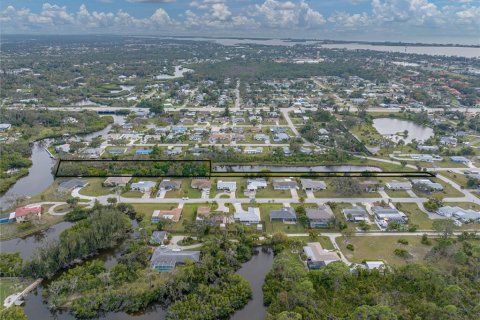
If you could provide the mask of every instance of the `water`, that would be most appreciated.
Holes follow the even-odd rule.
[[[402,138],[406,143],[410,143],[414,138],[418,141],[424,141],[433,136],[434,132],[432,128],[422,126],[410,121],[403,120],[392,118],[379,118],[373,120],[373,125],[377,131],[381,134],[390,138],[394,141],[398,141]],[[408,136],[406,137],[395,134],[402,133],[406,130],[408,130]]]
[[[370,50],[386,52],[404,53],[413,54],[438,55],[439,56],[453,56],[469,58],[480,58],[480,48],[468,47],[459,47],[451,46],[453,47],[441,46],[400,46],[378,45],[354,43],[344,43],[342,44],[322,44],[322,48],[335,49],[360,50]]]
[[[34,143],[32,149],[32,165],[29,169],[29,173],[17,181],[4,195],[0,197],[0,208],[6,208],[10,206],[17,197],[24,196],[31,196],[40,193],[49,187],[52,183],[54,178],[51,170],[55,162],[45,149],[47,143],[40,141]]]
[[[306,45],[315,44],[319,42],[315,40],[295,41],[290,40],[286,39],[243,39],[237,38],[239,39],[231,38],[200,38],[202,37],[180,38],[173,37],[171,38],[177,40],[200,41],[209,41],[217,43],[226,46],[234,46],[244,44],[272,45],[273,46],[293,46],[298,44],[301,45]]]
[[[174,75],[164,74],[157,75],[155,78],[158,80],[165,80],[179,78],[183,77],[185,73],[189,72],[193,72],[193,69],[183,68],[180,66],[175,66],[175,68]]]
[[[380,168],[373,166],[351,165],[331,165],[309,166],[287,166],[265,165],[216,165],[214,168],[214,172],[226,172],[249,173],[259,173],[262,171],[267,170],[275,172],[344,172],[359,172],[370,171],[379,172],[382,170]]]
[[[15,199],[22,196],[29,197],[40,193],[47,189],[54,181],[54,176],[52,172],[52,169],[55,163],[55,160],[51,158],[49,154],[45,149],[48,145],[48,141],[43,140],[34,143],[32,149],[32,165],[29,169],[29,173],[25,176],[17,181],[4,195],[0,197],[0,209],[5,209],[9,207],[14,203]],[[105,138],[111,129],[111,125],[108,125],[107,127],[99,131],[93,133],[81,135],[84,140],[89,141],[98,136]],[[113,115],[114,123],[121,124],[125,122],[124,116]]]
[[[238,320],[249,319],[253,320],[266,318],[267,309],[263,304],[263,293],[262,286],[263,286],[266,274],[272,269],[274,255],[269,248],[267,252],[260,249],[256,249],[258,253],[253,256],[251,260],[243,264],[243,266],[239,269],[237,273],[246,279],[250,284],[253,292],[252,299],[244,308],[236,312],[231,318],[233,320]]]

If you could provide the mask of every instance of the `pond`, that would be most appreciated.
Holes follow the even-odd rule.
[[[410,143],[414,139],[420,142],[426,140],[434,135],[433,129],[425,126],[419,125],[411,121],[402,120],[393,118],[379,118],[373,120],[373,125],[378,132],[383,135],[397,142],[402,138],[406,143]],[[408,132],[408,136],[403,136],[403,133],[406,129]],[[397,135],[399,133],[402,135]]]
[[[258,173],[266,170],[274,172],[283,172],[287,173],[291,172],[295,173],[308,172],[362,172],[366,171],[379,172],[382,170],[379,168],[374,166],[352,165],[330,165],[308,166],[291,166],[269,165],[217,165],[214,168],[214,172]]]
[[[180,66],[175,66],[175,68],[174,75],[164,74],[157,75],[155,78],[158,80],[165,80],[179,78],[183,77],[185,73],[189,72],[193,72],[195,70],[184,68],[183,68]]]

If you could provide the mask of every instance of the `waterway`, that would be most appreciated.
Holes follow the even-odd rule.
[[[373,125],[378,132],[383,135],[397,142],[402,138],[406,143],[410,143],[414,139],[420,142],[426,140],[434,135],[433,129],[425,126],[419,125],[411,121],[402,120],[393,118],[379,118],[373,120]],[[406,130],[408,131],[408,135],[406,137],[402,134]],[[401,135],[396,134],[400,133]]]
[[[32,149],[32,165],[29,169],[29,173],[17,181],[4,195],[0,197],[0,209],[5,209],[11,206],[14,202],[16,198],[23,197],[29,197],[40,193],[47,189],[53,182],[54,178],[52,171],[55,161],[46,150],[50,142],[49,138],[34,143]],[[89,141],[98,136],[105,138],[111,129],[111,125],[109,125],[101,130],[93,133],[80,135],[85,141]],[[113,115],[114,123],[121,124],[125,122],[125,118],[123,116]]]
[[[282,172],[292,172],[296,173],[307,172],[362,172],[366,171],[379,172],[382,170],[379,168],[374,166],[352,165],[330,165],[308,166],[288,166],[266,165],[217,165],[213,168],[215,172],[223,172],[246,173],[258,173],[263,171]]]
[[[376,51],[389,52],[413,54],[419,54],[439,56],[453,56],[469,58],[480,58],[480,48],[470,47],[450,46],[399,46],[379,45],[355,43],[344,43],[340,44],[322,44],[322,48],[335,49],[360,50],[372,50]]]

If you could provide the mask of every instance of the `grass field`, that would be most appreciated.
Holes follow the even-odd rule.
[[[432,246],[421,244],[421,236],[397,236],[396,235],[379,237],[371,236],[351,237],[347,239],[343,237],[339,237],[335,240],[348,260],[355,263],[361,263],[365,260],[382,260],[391,265],[403,265],[409,262],[422,261]],[[394,254],[395,248],[402,248],[407,250],[412,256],[409,260],[405,259]],[[398,243],[399,238],[407,240],[410,244],[406,245]],[[351,251],[346,248],[346,244],[353,244],[355,251]]]
[[[410,224],[418,225],[418,230],[433,230],[433,220],[429,218],[427,214],[421,211],[416,203],[400,203],[400,211],[404,212],[408,217]]]
[[[392,198],[409,198],[410,196],[406,191],[402,190],[391,190],[385,189],[386,194]]]
[[[268,184],[266,188],[258,189],[256,193],[256,197],[259,198],[291,198],[292,196],[290,190],[274,190],[272,185]]]
[[[120,195],[123,197],[130,198],[142,198],[143,194],[143,192],[136,190],[132,190],[134,191],[128,191]]]
[[[9,296],[12,294],[23,291],[27,286],[27,283],[18,278],[0,278],[0,310],[4,310],[3,304],[4,300]]]
[[[95,178],[91,179],[87,179],[88,183],[85,187],[81,188],[79,193],[86,196],[99,196],[111,194],[114,194],[115,192],[114,188],[109,188],[102,185],[104,179],[100,178]]]

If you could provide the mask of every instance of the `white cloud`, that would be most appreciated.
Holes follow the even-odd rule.
[[[407,22],[416,25],[420,25],[428,22],[441,23],[442,15],[435,4],[428,2],[428,0],[372,0],[372,7],[373,19],[374,19],[380,22]]]
[[[345,12],[334,12],[328,19],[328,21],[334,24],[338,27],[344,29],[354,29],[362,27],[366,27],[372,24],[372,20],[370,16],[364,12],[359,14],[349,14]]]
[[[312,27],[324,24],[325,20],[321,13],[313,9],[303,0],[298,3],[296,3],[289,1],[266,0],[264,3],[255,5],[255,10],[250,14],[253,16],[258,17],[262,20],[263,24],[269,27],[280,27],[284,28],[291,27]]]

